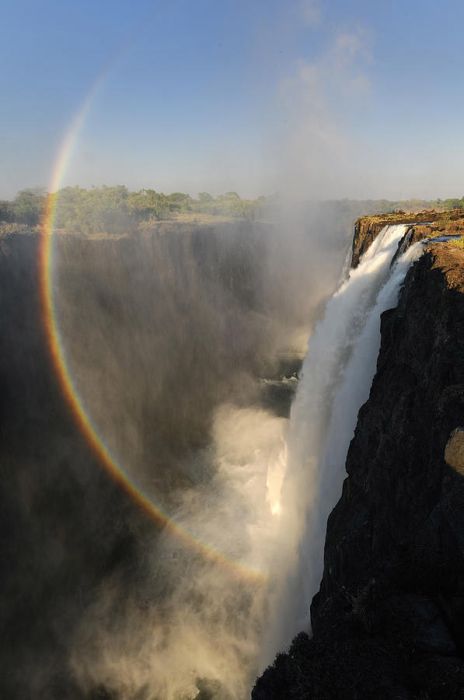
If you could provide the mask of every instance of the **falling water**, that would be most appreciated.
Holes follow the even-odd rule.
[[[349,444],[355,429],[359,408],[367,400],[375,370],[380,343],[380,316],[383,311],[396,305],[399,290],[409,266],[421,253],[421,245],[412,246],[392,264],[394,256],[408,226],[396,225],[384,228],[361,259],[359,266],[351,271],[326,306],[325,314],[310,339],[297,394],[291,413],[288,438],[288,456],[281,496],[281,532],[286,541],[281,543],[276,567],[279,577],[274,590],[276,617],[271,635],[273,648],[284,649],[299,630],[309,628],[309,605],[320,584],[323,565],[323,551],[327,518],[339,497],[345,473],[344,465]],[[266,648],[263,656],[272,656],[272,649]],[[294,545],[289,546],[289,533]]]

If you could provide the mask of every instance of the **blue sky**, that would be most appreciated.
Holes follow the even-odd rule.
[[[65,133],[99,75],[106,74],[97,89],[62,184],[98,185],[124,183],[133,188],[217,192],[234,189],[248,196],[283,189],[301,196],[347,196],[364,197],[455,196],[464,194],[464,46],[462,40],[464,5],[460,0],[445,0],[441,3],[418,0],[217,0],[127,1],[3,0],[0,39],[0,154],[0,197],[11,197],[19,188],[48,184]]]

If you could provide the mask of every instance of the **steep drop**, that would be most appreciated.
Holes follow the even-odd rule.
[[[287,545],[278,548],[277,584],[274,593],[277,601],[272,608],[276,611],[271,637],[273,651],[285,648],[298,631],[309,628],[309,606],[322,577],[324,539],[327,519],[340,494],[345,473],[344,464],[349,443],[353,435],[359,408],[367,398],[374,373],[380,342],[380,314],[396,304],[398,292],[410,264],[421,252],[420,246],[414,246],[392,263],[407,228],[405,224],[385,227],[364,255],[358,267],[351,272],[328,303],[324,317],[318,324],[310,341],[296,398],[292,409],[289,428],[287,469],[282,491],[282,536],[287,537]],[[288,547],[288,533],[293,535],[292,546]]]
[[[348,474],[341,497],[328,520],[322,584],[311,605],[312,637],[302,633],[295,638],[288,654],[280,654],[255,685],[254,700],[357,699],[445,700],[462,697],[464,686],[463,636],[464,562],[462,545],[464,489],[462,474],[446,461],[446,445],[461,423],[464,409],[463,339],[464,315],[464,255],[461,249],[447,242],[426,246],[426,252],[407,274],[397,307],[381,314],[381,346],[369,399],[360,410],[355,435],[350,444],[346,464]]]

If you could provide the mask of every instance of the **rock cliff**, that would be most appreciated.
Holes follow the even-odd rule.
[[[428,245],[425,254],[408,272],[397,308],[384,312],[381,321],[381,345],[376,372],[369,399],[359,412],[357,427],[347,456],[347,476],[341,498],[329,518],[326,537],[323,581],[311,607],[313,638],[301,633],[294,641],[288,654],[281,654],[258,681],[253,692],[253,700],[312,699],[371,699],[437,700],[464,697],[464,478],[458,467],[462,434],[458,428],[464,424],[464,250],[447,242]],[[371,219],[358,221],[353,248],[354,266],[383,222]]]
[[[410,224],[409,233],[409,243],[425,238],[446,235],[462,234],[464,230],[464,215],[463,210],[457,209],[444,212],[432,210],[428,210],[416,213],[409,213],[399,212],[391,214],[364,216],[356,220],[354,227],[354,233],[352,249],[352,267],[357,267],[360,259],[385,225],[394,224]]]

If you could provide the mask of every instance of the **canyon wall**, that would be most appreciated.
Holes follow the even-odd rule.
[[[257,682],[252,699],[366,700],[370,698],[441,699],[464,697],[464,466],[459,442],[464,413],[464,250],[447,242],[427,245],[425,254],[409,269],[397,308],[385,312],[381,318],[381,346],[375,376],[368,400],[361,409],[346,463],[347,476],[340,499],[328,520],[322,584],[311,605],[313,637],[300,633],[288,653],[280,655]],[[360,220],[356,228],[353,250],[354,266],[378,228],[377,222]]]

